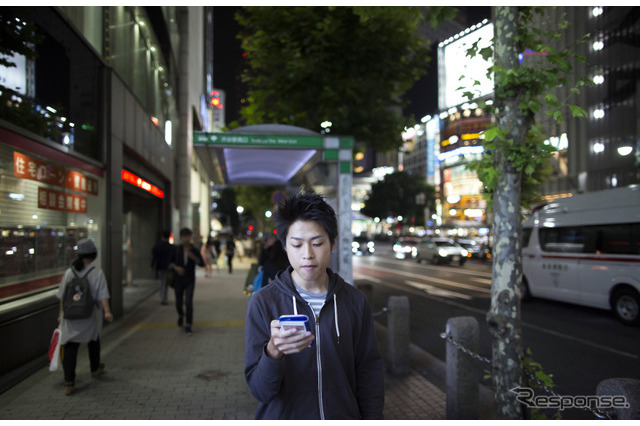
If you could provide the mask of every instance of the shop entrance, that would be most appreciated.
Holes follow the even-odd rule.
[[[123,286],[134,286],[139,280],[150,280],[154,279],[150,269],[152,248],[158,239],[159,234],[162,230],[160,220],[162,207],[162,201],[158,198],[140,191],[130,191],[125,188],[123,198]]]

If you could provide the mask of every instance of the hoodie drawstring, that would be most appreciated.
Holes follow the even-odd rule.
[[[336,332],[338,340],[338,344],[340,344],[340,332],[338,318],[337,298],[337,295],[334,293],[333,297],[334,301],[334,315]]]
[[[294,315],[298,315],[296,300],[295,295],[292,295],[293,305],[294,311]]]

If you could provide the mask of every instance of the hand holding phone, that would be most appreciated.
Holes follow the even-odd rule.
[[[285,355],[298,353],[313,344],[315,337],[310,330],[308,317],[301,315],[282,315],[279,320],[273,320],[270,325],[271,331],[271,337],[267,345],[266,350],[269,357],[273,359],[279,360]]]

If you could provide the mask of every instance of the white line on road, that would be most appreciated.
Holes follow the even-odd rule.
[[[477,278],[471,278],[471,280],[476,282],[484,284],[488,284],[490,285],[492,284],[492,280],[491,279]]]
[[[419,264],[422,268],[435,270],[441,272],[446,272],[450,273],[466,275],[476,277],[482,277],[491,278],[491,272],[487,272],[476,270],[467,270],[462,268],[456,267],[452,267],[427,265]],[[388,260],[380,258],[370,259],[375,264],[380,263],[384,263],[392,266],[395,268],[397,268],[401,262],[408,262],[406,261],[399,261],[395,262]],[[368,265],[372,265],[364,262],[361,264]],[[415,265],[418,266],[417,262]]]
[[[447,298],[459,298],[469,300],[473,298],[466,294],[451,291],[436,287],[431,285],[420,283],[413,281],[405,281],[405,284],[424,290],[427,293],[435,296],[439,296]]]
[[[467,289],[487,294],[491,294],[491,290],[486,288],[466,284],[458,283],[453,281],[430,277],[409,272],[398,270],[394,270],[378,266],[368,265],[362,265],[364,266],[390,273],[398,275],[403,275],[410,278],[415,278],[429,282],[433,282],[441,284],[448,286]]]
[[[640,357],[639,355],[613,349],[608,346],[602,345],[583,339],[573,336],[562,333],[532,324],[524,322],[522,324],[523,326],[561,338],[574,341],[579,343],[623,356],[628,357],[635,359],[639,359]]]
[[[365,280],[370,281],[374,283],[381,284],[382,280],[379,279],[371,276],[354,272],[353,274],[354,280]]]

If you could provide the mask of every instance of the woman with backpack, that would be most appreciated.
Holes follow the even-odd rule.
[[[105,276],[101,269],[89,265],[97,258],[97,249],[93,241],[89,239],[81,239],[77,245],[77,258],[63,276],[57,295],[60,302],[60,314],[58,318],[61,331],[61,343],[64,347],[63,365],[65,380],[65,394],[69,395],[74,391],[78,350],[80,343],[88,343],[91,371],[93,378],[97,377],[104,372],[104,365],[100,361],[100,342],[99,338],[102,330],[103,318],[112,323],[113,318],[109,305],[109,293]]]

